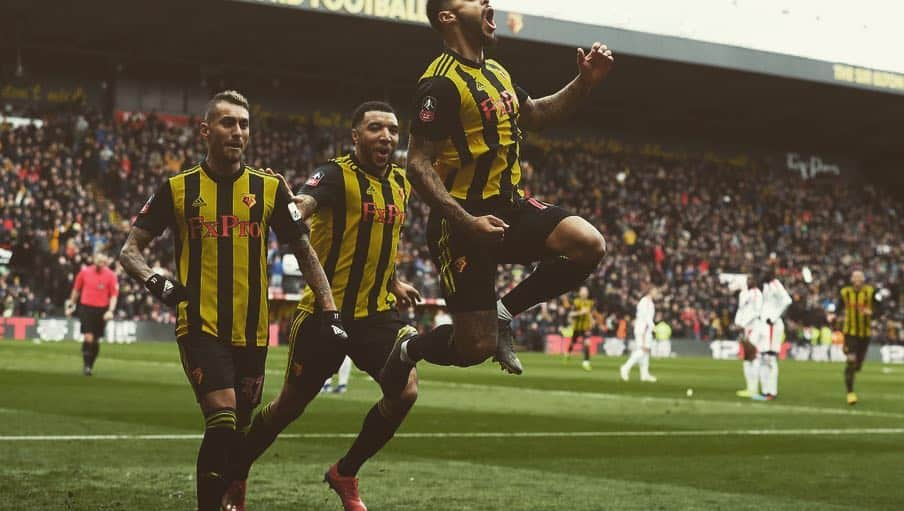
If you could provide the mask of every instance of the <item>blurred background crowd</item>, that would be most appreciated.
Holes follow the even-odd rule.
[[[845,175],[807,179],[789,170],[784,162],[765,159],[722,160],[707,154],[623,151],[611,143],[536,140],[524,148],[524,191],[545,201],[560,204],[591,221],[607,238],[609,254],[587,283],[602,321],[596,327],[599,334],[614,335],[621,320],[632,317],[643,283],[651,280],[664,288],[664,298],[657,305],[658,316],[672,327],[675,337],[709,340],[734,337],[732,321],[737,299],[718,275],[771,268],[796,300],[788,313],[791,339],[802,337],[806,327],[822,327],[852,269],[864,269],[868,281],[881,288],[882,300],[874,318],[875,338],[887,342],[903,342],[904,206],[897,195]],[[151,114],[113,120],[87,108],[58,112],[23,112],[26,116],[43,120],[41,125],[0,126],[0,247],[13,251],[8,267],[0,272],[0,311],[4,316],[59,315],[77,271],[96,251],[116,255],[125,239],[131,218],[164,178],[194,164],[204,156],[204,147],[196,133],[196,118],[181,126]],[[271,118],[254,126],[248,164],[282,171],[294,186],[300,185],[317,165],[352,148],[348,129],[299,124]],[[425,297],[439,298],[438,282],[425,243],[427,208],[415,198],[400,250],[398,270],[403,279],[416,283]],[[516,324],[521,341],[534,345],[543,334],[557,332],[567,321],[567,296],[523,313]],[[120,272],[119,318],[173,321],[171,312],[150,298],[143,288]],[[148,248],[149,260],[158,272],[172,273],[172,241],[168,233]],[[519,282],[531,268],[508,267],[500,269],[497,288],[502,292]],[[279,244],[270,242],[272,285],[283,283]],[[425,307],[409,314],[424,327],[440,320],[437,307]]]

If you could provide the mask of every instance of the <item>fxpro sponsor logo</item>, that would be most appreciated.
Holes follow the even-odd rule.
[[[426,7],[427,0],[245,0],[264,4],[291,7],[378,18],[422,24],[427,24]]]
[[[841,175],[841,167],[837,164],[826,162],[820,156],[812,155],[807,157],[797,153],[786,153],[786,162],[788,170],[799,172],[804,179],[812,179],[822,174]]]
[[[188,219],[189,235],[190,239],[196,239],[212,237],[231,237],[235,236],[242,237],[260,238],[262,230],[261,224],[258,222],[244,221],[233,215],[222,215],[217,219],[208,220],[203,216],[192,217]]]

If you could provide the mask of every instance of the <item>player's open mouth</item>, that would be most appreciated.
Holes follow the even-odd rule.
[[[494,16],[495,12],[493,8],[489,8],[484,11],[484,20],[487,25],[491,30],[496,31],[496,25],[494,21]]]
[[[242,144],[238,142],[234,142],[236,143],[229,143],[225,144],[226,147],[231,149],[242,150]]]

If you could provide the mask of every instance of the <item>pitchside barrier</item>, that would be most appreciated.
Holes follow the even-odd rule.
[[[58,317],[41,318],[27,317],[0,317],[0,339],[41,342],[52,342],[66,340],[81,340],[80,321],[74,318]],[[667,341],[653,341],[651,355],[655,358],[684,357],[708,357],[721,360],[739,359],[740,355],[740,344],[734,340],[716,340],[708,342],[684,339],[674,339]],[[175,340],[174,325],[150,321],[114,320],[107,323],[103,341],[121,344],[129,344],[139,342],[171,342]],[[820,362],[842,362],[845,357],[840,345],[796,345],[785,342],[780,353],[781,359],[808,360]],[[591,355],[608,356],[622,356],[634,349],[634,341],[592,335],[589,339]],[[868,353],[867,359],[887,363],[904,364],[904,345],[881,345],[876,341]],[[545,339],[545,353],[563,355],[571,339],[557,335],[548,335]],[[270,324],[270,346],[277,346],[280,335],[278,324]],[[580,344],[576,344],[571,348],[578,356],[583,348]]]
[[[709,357],[719,360],[732,360],[741,358],[740,343],[735,340],[702,341],[687,339],[674,339],[665,341],[653,341],[651,348],[651,356],[655,358],[686,357]],[[779,355],[781,359],[824,362],[843,362],[845,358],[842,347],[838,345],[796,345],[789,343],[784,343]],[[612,337],[590,336],[590,355],[621,356],[633,351],[635,344],[634,340],[627,341]],[[880,345],[877,341],[867,355],[867,360],[904,364],[904,345]],[[568,348],[570,339],[559,335],[547,335],[545,353],[562,356]],[[577,342],[572,348],[572,354],[577,356],[581,354],[582,346]]]

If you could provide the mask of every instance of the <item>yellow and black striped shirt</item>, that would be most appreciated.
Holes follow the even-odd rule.
[[[875,291],[873,287],[869,285],[864,285],[858,290],[851,286],[846,286],[841,289],[839,305],[843,308],[843,334],[858,337],[871,337],[871,323],[872,315],[863,314],[865,310],[873,311],[874,307],[874,297]]]
[[[508,72],[496,61],[488,59],[481,64],[467,60],[447,49],[430,64],[420,79],[413,107],[412,133],[440,143],[437,158],[434,167],[452,196],[461,200],[474,201],[500,196],[510,200],[522,194],[518,187],[521,180],[520,155],[520,131],[518,125],[520,103],[527,100],[528,94],[514,85]]]
[[[268,342],[269,311],[268,306],[267,247],[269,228],[273,228],[282,243],[290,243],[299,239],[306,231],[299,211],[290,199],[288,191],[279,179],[247,166],[232,176],[216,176],[202,163],[169,178],[141,209],[134,225],[147,230],[156,236],[168,227],[173,229],[175,240],[175,255],[179,281],[189,290],[189,300],[180,304],[177,313],[176,335],[197,337],[205,334],[238,346],[266,346]]]
[[[344,321],[350,321],[393,309],[396,299],[388,290],[389,282],[395,267],[397,249],[411,191],[404,169],[392,164],[385,175],[379,178],[363,170],[351,154],[333,160],[318,169],[299,192],[314,197],[319,205],[312,217],[312,245],[331,284],[332,294]],[[308,286],[303,295],[298,309],[314,313],[315,305],[314,294]]]
[[[582,298],[578,297],[573,299],[572,304],[575,312],[579,313],[572,317],[572,324],[574,329],[578,333],[588,330],[592,327],[592,311],[595,304],[595,300],[588,298]]]

